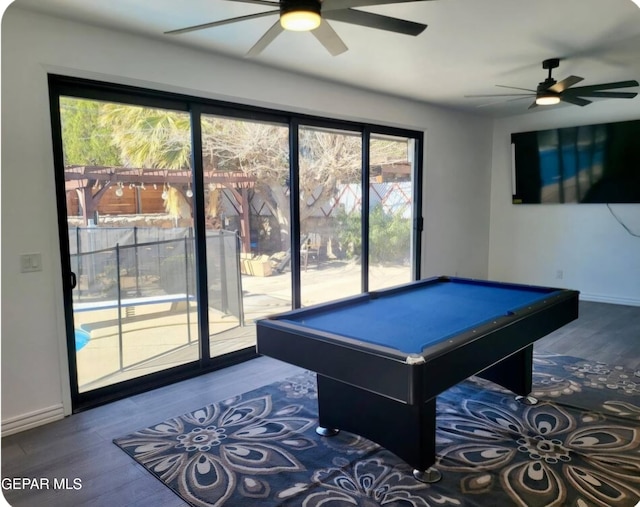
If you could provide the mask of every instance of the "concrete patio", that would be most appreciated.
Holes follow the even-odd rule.
[[[196,360],[199,356],[196,303],[189,303],[189,313],[185,306],[172,306],[169,302],[135,307],[134,315],[118,320],[117,308],[81,312],[74,315],[75,324],[90,333],[90,340],[77,354],[78,384],[83,392]],[[213,309],[209,311],[210,347],[212,357],[255,346],[255,320],[269,315],[291,310],[291,274],[286,272],[265,277],[242,275],[244,326],[236,318]],[[301,294],[303,307],[357,294],[361,291],[360,264],[345,262],[323,262],[319,266],[313,265],[301,273]],[[393,286],[410,281],[410,268],[406,266],[370,266],[370,290]]]

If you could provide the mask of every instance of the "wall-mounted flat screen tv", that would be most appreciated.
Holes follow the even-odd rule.
[[[640,120],[561,128],[512,134],[513,204],[564,203],[640,203]]]

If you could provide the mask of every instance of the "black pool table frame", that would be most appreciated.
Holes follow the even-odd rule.
[[[494,382],[525,398],[532,390],[532,363],[534,342],[578,317],[578,291],[559,289],[543,300],[464,332],[457,336],[423,350],[421,354],[407,354],[391,348],[369,344],[335,334],[318,331],[285,320],[298,318],[333,307],[356,304],[364,299],[391,295],[395,292],[410,290],[421,285],[454,281],[525,288],[529,286],[445,277],[434,277],[381,291],[362,294],[351,298],[276,315],[257,322],[257,352],[290,363],[317,373],[319,426],[328,430],[341,429],[360,435],[377,443],[394,453],[419,472],[426,471],[435,464],[436,396],[474,374]]]

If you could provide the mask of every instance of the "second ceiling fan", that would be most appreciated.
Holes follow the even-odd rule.
[[[638,81],[632,80],[622,81],[577,87],[573,86],[585,78],[572,75],[558,82],[552,76],[552,70],[559,67],[560,58],[543,60],[542,67],[549,71],[546,79],[538,84],[537,89],[532,89],[501,85],[495,85],[499,87],[525,91],[528,93],[493,94],[477,95],[465,95],[469,98],[508,97],[515,97],[506,101],[526,99],[530,97],[535,99],[528,109],[532,109],[538,106],[553,105],[564,102],[580,106],[585,106],[593,102],[584,98],[634,98],[638,92],[619,92],[610,90],[639,86]]]
[[[269,16],[278,15],[279,19],[269,28],[249,51],[246,56],[251,57],[260,54],[283,30],[310,31],[320,43],[334,56],[344,53],[348,48],[332,27],[326,20],[337,21],[407,35],[418,36],[428,25],[353,9],[359,7],[422,1],[429,0],[282,0],[278,1],[266,0],[227,0],[238,2],[255,4],[275,8],[273,10],[211,22],[168,31],[164,34],[175,35]]]

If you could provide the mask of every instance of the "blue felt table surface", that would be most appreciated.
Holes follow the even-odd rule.
[[[300,317],[286,320],[317,330],[331,333],[365,342],[393,348],[408,354],[421,353],[423,349],[487,322],[548,297],[552,292],[540,290],[498,285],[471,284],[446,282],[419,286],[410,290],[346,305],[319,312],[302,313]]]

